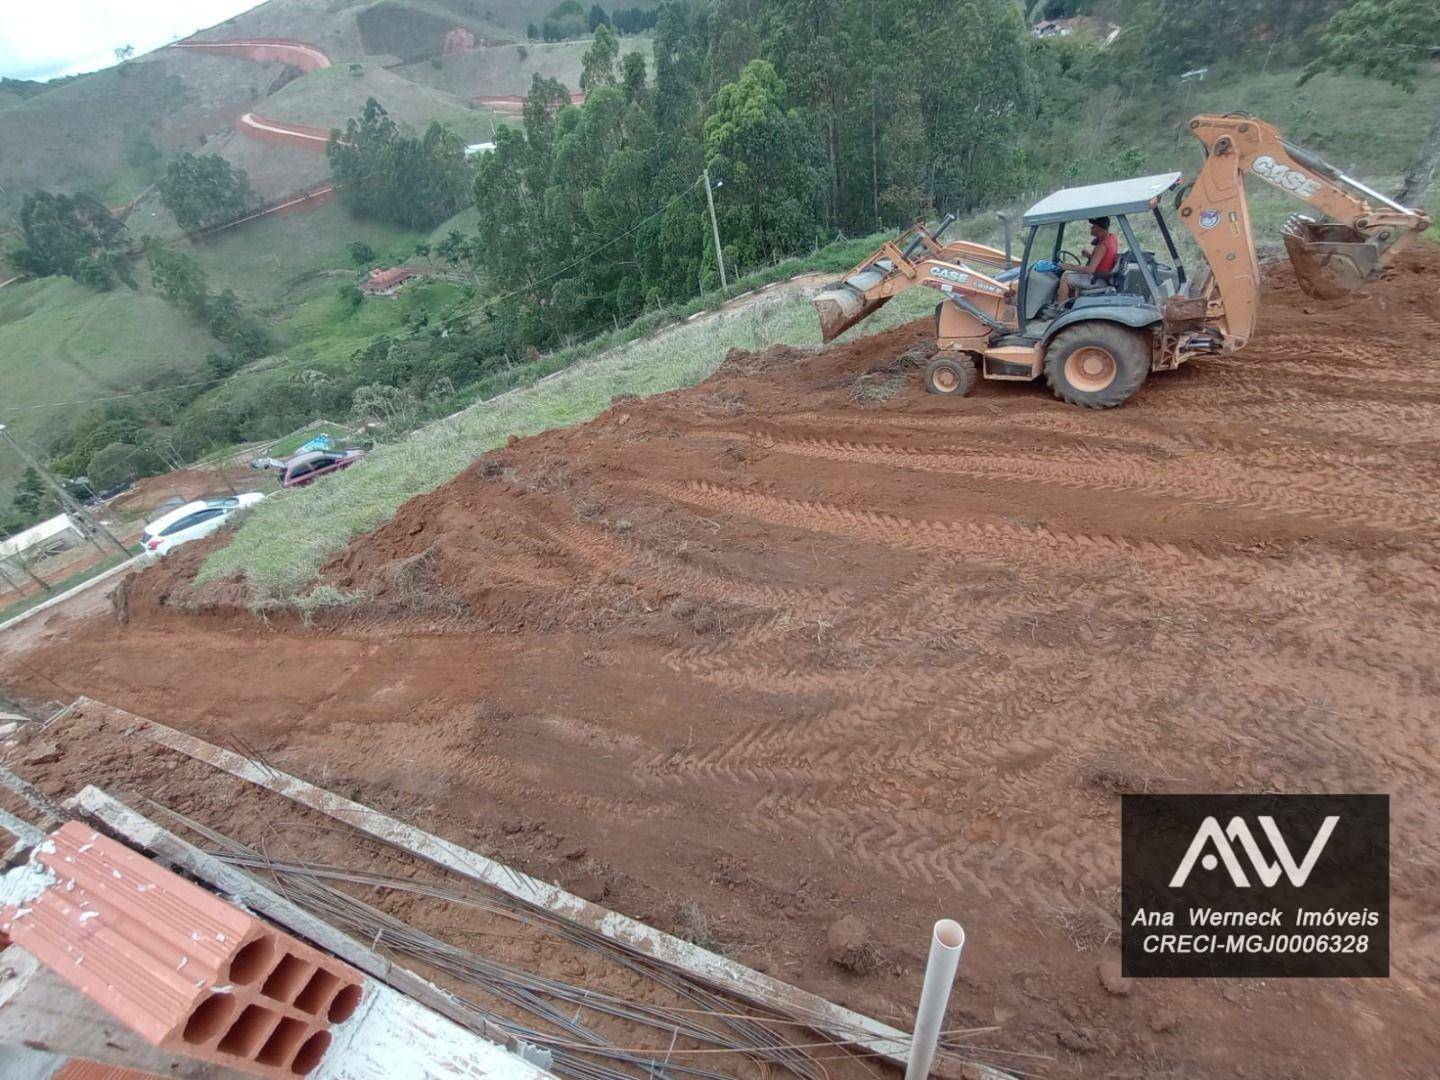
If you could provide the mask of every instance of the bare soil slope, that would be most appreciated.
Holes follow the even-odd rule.
[[[735,356],[699,388],[616,406],[589,425],[513,442],[355,543],[326,569],[330,584],[364,597],[318,629],[245,615],[239,583],[199,594],[185,585],[203,553],[193,548],[132,581],[125,625],[107,618],[52,623],[0,662],[7,688],[52,700],[82,692],[218,740],[240,735],[276,763],[673,928],[698,904],[711,933],[742,959],[879,1015],[904,1016],[914,1003],[926,927],[939,914],[960,916],[971,933],[951,1021],[996,1028],[994,1060],[1045,1075],[1328,1077],[1427,1075],[1440,1052],[1434,1025],[1440,969],[1440,744],[1435,734],[1440,398],[1440,254],[1427,248],[1348,303],[1320,304],[1298,294],[1284,269],[1266,292],[1262,335],[1246,353],[1154,378],[1127,408],[1097,415],[1058,404],[1043,388],[990,383],[960,403],[925,397],[913,357],[926,355],[927,321],[815,354],[784,348]],[[1116,936],[1120,793],[1131,791],[1385,791],[1393,794],[1392,979],[1366,982],[1162,982],[1103,988],[1095,970]],[[846,913],[868,922],[881,963],[861,978],[824,960],[826,927]],[[105,744],[92,738],[61,763],[76,783]]]

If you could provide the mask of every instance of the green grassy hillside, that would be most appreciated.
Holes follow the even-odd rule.
[[[455,27],[467,27],[480,39],[491,43],[509,41],[525,42],[527,25],[540,26],[559,0],[380,0],[355,16],[364,44],[368,52],[394,54],[406,61],[439,55],[446,31]],[[652,8],[655,0],[621,0],[609,6]]]
[[[271,0],[195,35],[196,40],[220,40],[245,36],[291,38],[313,43],[326,51],[337,63],[374,56],[410,61],[440,54],[447,30],[463,27],[485,42],[524,41],[528,24],[540,25],[557,0],[285,0]],[[652,8],[655,0],[619,0],[612,6]]]
[[[146,391],[206,377],[205,356],[218,347],[203,327],[147,289],[136,292],[123,287],[101,294],[65,279],[53,278],[10,285],[0,291],[0,420],[8,424],[22,440],[39,449],[51,445],[86,408],[82,406],[36,409],[32,406]],[[0,454],[0,489],[8,489],[20,469],[12,454]]]
[[[582,56],[591,41],[587,39],[567,42],[496,45],[442,57],[437,60],[406,64],[393,70],[407,79],[443,90],[464,98],[527,93],[535,75],[556,79],[571,90],[578,90]],[[647,37],[623,36],[621,40],[622,52],[639,51],[650,63],[652,55],[652,41]]]
[[[369,97],[377,99],[394,119],[421,130],[432,120],[439,120],[467,140],[491,136],[490,113],[461,98],[430,86],[421,85],[368,61],[355,73],[347,64],[320,70],[292,82],[266,100],[258,111],[268,118],[326,128],[343,127],[348,119],[359,115]]]
[[[351,240],[369,243],[383,264],[408,261],[423,234],[386,223],[352,217],[335,202],[319,208],[300,213],[273,216],[193,245],[190,252],[200,261],[212,281],[233,288],[242,299],[271,314],[288,312],[315,292],[355,278],[356,269],[346,249]]]
[[[1222,69],[1214,69],[1207,80],[1170,94],[1128,98],[1118,90],[1108,90],[1077,104],[1066,128],[1043,134],[1056,158],[1053,183],[1022,193],[1026,204],[1054,187],[1112,179],[1119,176],[1179,170],[1192,178],[1202,165],[1199,143],[1186,132],[1187,119],[1199,113],[1247,112],[1275,125],[1290,141],[1318,153],[1340,169],[1382,191],[1395,191],[1440,104],[1440,71],[1424,72],[1413,95],[1359,74],[1322,75],[1297,88],[1295,70],[1263,74]],[[1306,210],[1303,203],[1256,180],[1247,185],[1261,242],[1291,213]],[[1440,184],[1431,190],[1431,206],[1440,195]]]
[[[195,34],[192,40],[217,41],[246,37],[264,37],[296,39],[316,45],[337,61],[362,58],[364,53],[355,17],[369,5],[369,0],[351,3],[346,0],[267,0],[258,6]]]
[[[198,149],[201,135],[211,138],[225,133],[233,116],[262,98],[284,69],[280,64],[258,64],[227,57],[164,50],[148,57],[70,81],[0,111],[0,221],[12,222],[24,195],[36,188],[93,191],[114,206],[137,195],[164,167],[154,150],[164,155]]]

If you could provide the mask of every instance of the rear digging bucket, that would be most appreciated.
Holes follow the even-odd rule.
[[[842,284],[827,289],[813,298],[811,302],[819,317],[823,342],[828,343],[849,328],[861,321],[885,302],[885,298],[867,302],[855,291]]]
[[[1287,222],[1283,234],[1285,246],[1301,287],[1309,295],[1322,299],[1335,299],[1347,295],[1378,276],[1382,249],[1351,226],[1331,223],[1320,223],[1296,214]]]
[[[862,321],[887,302],[890,297],[884,296],[866,300],[864,293],[882,282],[893,270],[888,261],[883,261],[825,288],[811,300],[819,318],[824,343],[828,343],[846,330]]]

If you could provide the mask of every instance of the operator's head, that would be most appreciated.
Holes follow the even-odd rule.
[[[1089,220],[1092,238],[1098,239],[1103,235],[1108,232],[1110,224],[1110,218],[1107,216],[1100,216]]]

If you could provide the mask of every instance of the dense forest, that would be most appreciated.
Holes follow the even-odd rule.
[[[481,221],[473,243],[476,261],[507,287],[489,305],[505,347],[544,346],[719,283],[700,176],[707,167],[718,190],[716,207],[727,268],[744,271],[843,235],[863,234],[937,211],[965,211],[1006,200],[1038,183],[1069,179],[1076,156],[1126,172],[1126,146],[1085,146],[1078,103],[1111,85],[1141,95],[1189,68],[1220,62],[1291,65],[1313,58],[1323,24],[1341,4],[1334,0],[1120,0],[1099,4],[1038,0],[1029,20],[1084,13],[1125,27],[1112,43],[1095,33],[1040,41],[1013,0],[715,0],[709,4],[669,0],[657,8],[653,71],[601,25],[585,59],[586,103],[575,108],[560,85],[537,78],[525,106],[523,130],[501,131],[495,152],[481,161],[473,190]]]

